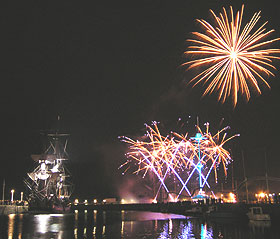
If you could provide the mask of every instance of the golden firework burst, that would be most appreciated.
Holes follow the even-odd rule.
[[[232,6],[230,8],[229,17],[225,8],[218,16],[211,10],[210,11],[216,21],[214,26],[202,19],[198,21],[205,31],[204,33],[194,32],[194,39],[187,39],[191,44],[185,54],[194,56],[194,59],[184,63],[183,66],[188,66],[188,69],[202,67],[206,67],[196,76],[190,81],[195,85],[202,83],[206,85],[206,89],[202,95],[211,94],[215,91],[218,92],[218,100],[224,103],[227,98],[231,96],[235,107],[237,103],[238,94],[244,95],[247,101],[250,99],[250,91],[255,90],[261,95],[260,85],[260,81],[269,88],[271,88],[265,78],[269,76],[275,76],[271,70],[276,68],[272,64],[272,60],[280,58],[276,54],[280,53],[280,49],[267,49],[268,45],[279,40],[280,38],[276,38],[271,40],[265,40],[274,30],[265,31],[266,22],[259,27],[256,26],[260,18],[260,12],[254,14],[250,21],[242,28],[242,21],[244,6],[242,4],[241,12],[237,11],[235,18]]]

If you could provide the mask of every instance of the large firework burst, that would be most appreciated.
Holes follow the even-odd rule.
[[[254,14],[250,21],[242,28],[242,21],[244,6],[243,4],[241,9],[234,18],[233,8],[231,6],[229,17],[224,7],[218,17],[211,9],[210,11],[216,21],[214,26],[204,20],[197,20],[202,26],[205,31],[204,33],[194,32],[195,39],[187,39],[192,44],[184,54],[193,56],[197,58],[182,64],[189,66],[188,69],[199,67],[207,67],[189,82],[196,84],[201,83],[206,84],[206,89],[203,95],[210,94],[217,90],[218,94],[218,100],[224,103],[227,98],[231,95],[233,100],[234,107],[237,102],[238,94],[244,95],[247,101],[250,99],[250,90],[254,89],[261,95],[261,91],[259,85],[260,82],[270,88],[264,77],[274,76],[271,70],[276,68],[272,65],[272,59],[279,59],[279,57],[274,55],[280,53],[280,49],[267,49],[269,44],[279,40],[280,38],[269,40],[265,40],[274,30],[265,31],[266,22],[257,28],[256,25],[260,17],[260,12]]]
[[[190,195],[191,195],[187,185],[189,181],[196,172],[198,172],[200,176],[200,187],[201,191],[205,184],[209,189],[210,187],[207,180],[213,170],[217,182],[217,167],[222,164],[226,176],[227,170],[227,165],[231,159],[229,152],[223,148],[224,144],[226,143],[237,135],[227,138],[225,131],[229,128],[227,127],[219,131],[214,135],[212,136],[209,130],[209,124],[206,122],[206,131],[204,132],[197,126],[197,133],[196,137],[188,137],[188,133],[184,135],[173,132],[167,136],[163,136],[160,132],[156,122],[153,122],[153,126],[146,125],[146,135],[142,138],[145,140],[136,140],[126,137],[121,137],[121,140],[129,145],[129,151],[126,155],[128,159],[121,167],[127,166],[125,172],[130,168],[134,168],[134,174],[143,173],[143,178],[149,172],[155,174],[159,181],[158,189],[154,199],[156,199],[162,186],[170,196],[170,181],[172,181],[171,186],[174,182],[180,184],[182,189],[178,192],[177,199],[184,190]],[[198,139],[197,135],[200,135]]]

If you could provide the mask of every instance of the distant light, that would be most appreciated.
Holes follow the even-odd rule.
[[[259,197],[264,198],[266,196],[265,193],[261,192],[260,194],[259,192]]]
[[[204,137],[203,137],[201,133],[196,133],[195,137],[191,137],[191,139],[198,141],[200,141],[206,138]]]
[[[14,194],[15,190],[13,188],[11,191],[11,202],[15,201],[14,200]]]
[[[197,140],[201,140],[203,138],[201,134],[202,133],[196,133],[195,139]]]
[[[76,200],[75,198],[74,203],[76,206],[79,202],[79,200],[77,199]]]
[[[230,202],[235,203],[236,203],[236,195],[234,193],[230,192],[229,194]]]
[[[95,205],[97,203],[97,199],[95,199],[93,201]]]

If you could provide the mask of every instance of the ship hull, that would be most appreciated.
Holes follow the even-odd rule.
[[[44,202],[37,200],[39,201],[33,201],[29,203],[29,206],[28,211],[32,213],[60,213],[58,214],[65,213],[70,213],[71,211],[71,205],[65,202],[59,202],[45,201]]]
[[[52,210],[53,213],[70,213],[71,211],[71,206],[69,205],[65,205],[67,206],[63,205],[53,205]]]

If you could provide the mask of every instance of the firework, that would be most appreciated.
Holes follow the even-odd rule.
[[[195,39],[186,40],[192,44],[185,53],[187,55],[192,55],[195,59],[182,64],[188,66],[188,69],[195,68],[200,68],[206,67],[199,74],[190,81],[195,85],[202,83],[207,86],[203,96],[214,92],[218,92],[218,100],[224,103],[229,96],[232,96],[233,103],[234,107],[237,103],[238,94],[244,95],[247,102],[250,98],[250,90],[255,89],[260,95],[261,92],[259,84],[260,82],[270,88],[264,77],[274,76],[271,70],[276,68],[272,64],[272,59],[280,59],[275,55],[280,53],[280,49],[267,49],[268,45],[280,39],[265,40],[274,30],[265,31],[266,22],[259,27],[256,26],[260,16],[260,12],[254,14],[250,21],[242,28],[242,21],[244,6],[243,4],[241,9],[234,18],[233,8],[231,6],[229,17],[224,7],[222,12],[217,16],[211,9],[210,11],[216,21],[214,26],[204,20],[197,20],[205,31],[205,33],[194,32]]]
[[[187,161],[189,163],[191,171],[183,186],[187,185],[187,184],[195,172],[197,171],[199,175],[199,187],[201,192],[204,186],[207,185],[209,189],[210,187],[207,180],[213,170],[214,172],[215,180],[217,183],[217,168],[221,163],[224,170],[224,174],[227,175],[227,165],[230,163],[231,159],[229,152],[222,147],[229,141],[240,134],[237,134],[228,138],[225,131],[230,128],[228,127],[224,128],[212,136],[209,130],[209,123],[205,123],[205,131],[204,133],[198,125],[197,128],[197,132],[196,136],[189,139],[188,144],[192,145],[192,150],[191,154],[187,155],[181,154],[181,160]],[[180,195],[184,188],[182,188],[178,196]],[[184,142],[188,141],[185,137]]]
[[[146,125],[147,130],[144,141],[134,140],[127,137],[122,137],[121,140],[129,145],[129,151],[126,155],[128,159],[121,167],[128,166],[124,171],[125,173],[130,167],[133,168],[136,166],[134,173],[138,174],[142,172],[144,178],[149,171],[156,175],[160,183],[155,198],[156,199],[162,186],[169,195],[170,191],[168,181],[174,182],[174,178],[181,186],[181,189],[177,196],[177,199],[183,191],[186,191],[188,195],[191,195],[190,191],[187,186],[190,179],[191,179],[195,172],[198,172],[200,178],[199,183],[200,191],[205,185],[210,188],[207,180],[212,170],[215,172],[215,178],[217,182],[217,167],[221,164],[223,165],[225,174],[226,176],[226,167],[230,159],[230,155],[228,151],[223,148],[224,144],[235,136],[226,139],[226,128],[225,128],[217,132],[213,137],[209,131],[209,123],[206,124],[206,131],[204,132],[197,126],[197,136],[188,138],[188,134],[183,135],[173,132],[166,136],[162,136],[155,121],[152,126]]]
[[[166,136],[162,136],[155,121],[152,126],[146,125],[147,131],[146,130],[145,140],[141,141],[132,139],[127,137],[121,137],[122,141],[129,144],[129,151],[126,155],[128,159],[120,168],[128,165],[124,172],[126,172],[130,167],[134,168],[135,164],[137,168],[134,172],[136,174],[143,172],[143,176],[144,178],[149,171],[153,172],[159,180],[160,184],[155,197],[156,198],[162,186],[169,195],[169,190],[166,184],[167,179],[171,176],[175,175],[182,184],[184,183],[179,175],[176,170],[182,166],[177,154],[181,146],[174,142],[174,137]],[[184,186],[184,189],[190,194],[188,188]]]

